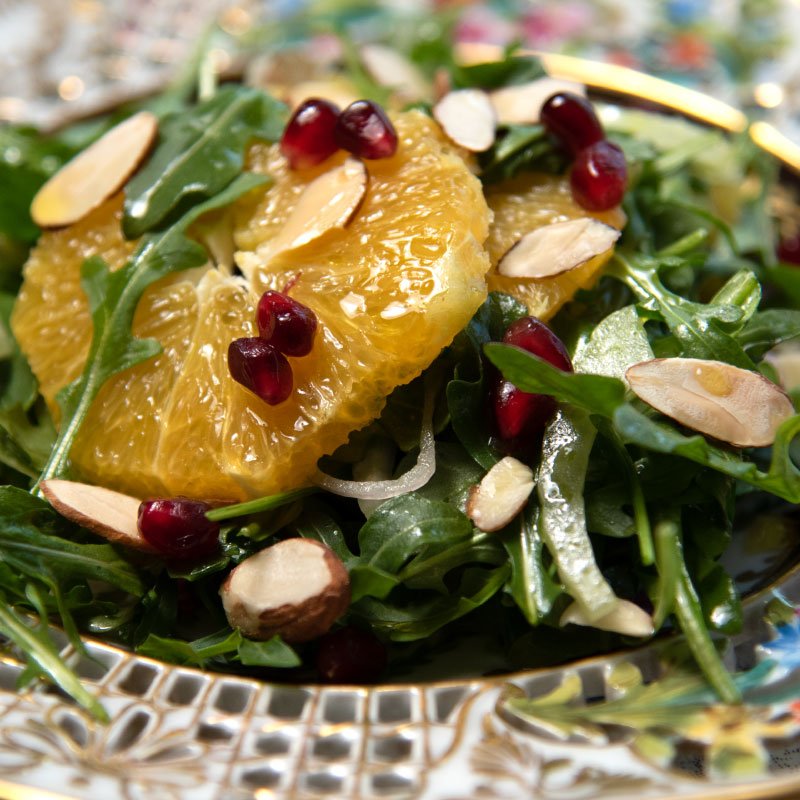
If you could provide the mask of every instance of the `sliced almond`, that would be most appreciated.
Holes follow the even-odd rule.
[[[292,538],[284,540],[253,555],[241,562],[230,574],[220,590],[224,609],[231,626],[239,629],[246,637],[263,640],[279,635],[288,642],[305,642],[323,635],[348,608],[350,597],[350,586],[348,572],[338,557],[325,545],[310,539]]]
[[[481,152],[487,150],[493,144],[495,137],[495,114],[487,94],[479,89],[462,89],[449,92],[437,102],[433,109],[433,115],[448,137],[456,144],[473,152]]]
[[[142,111],[114,127],[65,165],[41,187],[32,201],[31,214],[37,225],[47,228],[65,226],[80,220],[121,188],[136,170],[149,151],[155,139],[158,127],[157,118],[151,112]]]
[[[559,624],[563,627],[569,624],[595,628],[638,638],[644,638],[652,636],[655,632],[652,617],[639,606],[627,600],[619,599],[613,609],[607,614],[591,622],[578,604],[574,603],[565,610],[560,619]]]
[[[666,358],[643,361],[627,369],[626,377],[633,392],[641,399],[663,414],[694,430],[739,447],[763,447],[772,444],[780,424],[794,414],[792,402],[780,387],[758,373],[716,361],[686,358]]]
[[[527,83],[509,86],[492,91],[489,95],[499,125],[526,124],[534,124],[539,122],[541,109],[545,101],[552,95],[558,92],[568,91],[585,97],[587,91],[582,84],[548,77],[544,77]]]
[[[343,164],[321,174],[305,187],[284,225],[276,236],[259,248],[255,254],[243,259],[247,254],[237,254],[237,263],[249,278],[253,268],[265,265],[279,254],[302,246],[318,238],[328,231],[337,228],[344,228],[350,221],[359,207],[365,195],[368,182],[368,174],[362,161],[349,157]]]
[[[102,487],[60,479],[48,479],[39,483],[42,494],[59,514],[115,544],[119,544],[149,553],[157,553],[156,549],[144,539],[138,529],[137,523],[140,500]]]
[[[361,59],[366,69],[370,75],[378,84],[395,90],[400,97],[409,101],[415,101],[424,99],[430,95],[430,88],[422,72],[402,54],[392,48],[375,44],[371,44],[361,47]]]
[[[480,483],[472,487],[467,502],[467,514],[478,529],[487,532],[499,530],[509,523],[524,507],[534,487],[534,478],[532,470],[520,461],[510,456],[502,459],[489,470]]]
[[[613,227],[591,217],[585,217],[545,225],[526,234],[513,245],[498,262],[497,271],[502,275],[510,277],[547,278],[575,269],[590,259],[609,250],[620,236],[620,231]]]

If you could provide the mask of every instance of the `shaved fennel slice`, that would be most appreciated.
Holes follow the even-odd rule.
[[[435,472],[436,463],[433,419],[435,391],[429,383],[426,390],[420,434],[419,455],[414,466],[396,479],[369,481],[355,481],[335,478],[318,470],[314,479],[315,486],[337,495],[361,500],[382,501],[419,489],[429,481]]]

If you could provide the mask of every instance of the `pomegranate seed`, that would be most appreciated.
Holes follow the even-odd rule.
[[[570,92],[559,92],[548,98],[543,105],[540,114],[540,120],[546,130],[574,156],[582,149],[604,139],[604,131],[591,103],[580,95]]]
[[[311,351],[317,327],[317,320],[313,310],[282,293],[274,291],[267,291],[261,297],[258,305],[256,318],[260,336],[285,355],[297,357],[306,355]]]
[[[392,156],[397,148],[398,140],[396,132],[385,112],[380,106],[370,100],[360,100],[354,102],[341,113],[337,122],[334,134],[337,145],[363,159],[379,159]]]
[[[286,400],[292,392],[293,378],[291,367],[285,356],[274,346],[259,337],[237,338],[228,347],[228,364],[231,377],[270,405],[276,405]]]
[[[624,154],[618,146],[605,140],[601,140],[579,151],[575,158],[570,178],[573,197],[577,203],[587,210],[600,211],[611,209],[622,201],[627,184],[627,168]]]
[[[780,239],[776,249],[776,254],[779,260],[786,263],[794,265],[800,265],[800,234],[796,234],[792,236]]]
[[[197,559],[210,555],[218,549],[220,527],[218,523],[208,520],[205,515],[210,507],[207,503],[180,498],[147,500],[141,503],[138,512],[138,528],[144,539],[166,557],[182,560]]]
[[[551,396],[524,392],[499,375],[492,390],[492,402],[498,435],[511,450],[521,452],[540,437],[545,426],[557,405]],[[572,371],[571,361],[564,345],[548,327],[535,317],[523,317],[510,325],[503,338],[504,343],[517,346],[539,357],[563,371]]]
[[[347,626],[326,634],[320,639],[316,660],[316,667],[321,680],[332,683],[358,684],[375,682],[386,667],[388,658],[386,648],[372,633],[352,626]]]
[[[297,169],[307,168],[321,163],[339,149],[333,135],[340,112],[339,108],[329,101],[318,98],[310,98],[302,103],[296,110],[290,119],[285,129],[280,142],[280,149],[292,168]]]

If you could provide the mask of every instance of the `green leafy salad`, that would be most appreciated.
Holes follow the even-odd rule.
[[[0,128],[0,534],[0,629],[9,652],[28,662],[21,681],[50,680],[101,718],[104,711],[62,658],[45,621],[61,626],[76,650],[84,652],[81,636],[96,637],[163,661],[284,681],[394,681],[469,672],[479,674],[550,665],[638,644],[660,633],[681,632],[700,671],[725,702],[737,702],[737,687],[721,661],[725,641],[742,625],[742,596],[720,559],[737,533],[762,515],[792,515],[800,498],[798,387],[790,384],[791,340],[800,337],[800,269],[777,258],[781,230],[775,217],[778,165],[744,135],[732,136],[675,117],[598,104],[603,140],[625,159],[622,235],[549,273],[515,273],[521,283],[546,285],[604,252],[602,271],[574,286],[544,335],[522,295],[487,289],[472,319],[417,377],[391,391],[379,416],[319,462],[318,479],[236,505],[209,501],[205,544],[188,555],[143,545],[132,518],[127,546],[123,520],[114,536],[67,496],[60,481],[85,488],[73,448],[109,380],[169,349],[154,333],[142,338],[134,332],[137,308],[151,285],[177,272],[195,270],[233,245],[229,211],[269,185],[273,176],[248,171],[248,146],[280,141],[291,115],[285,103],[259,88],[233,83],[208,87],[199,96],[176,89],[144,104],[49,135],[13,125]],[[41,234],[29,208],[45,182],[113,126],[145,108],[159,127],[153,145],[125,181],[119,219],[129,245],[122,268],[112,270],[102,253],[84,260],[79,277],[91,314],[91,342],[81,373],[48,404],[11,323],[30,254]],[[403,56],[429,85],[446,84],[436,96],[398,99],[361,61],[356,46],[344,45],[341,69],[360,95],[397,112],[408,106],[430,126],[458,127],[460,111],[442,112],[442,97],[469,91],[480,105],[495,90],[529,86],[545,75],[537,59],[510,55],[496,63],[466,67],[452,62],[444,50],[413,46]],[[490,194],[534,174],[568,179],[581,159],[543,122],[493,120],[487,144],[471,154],[458,139],[449,145]],[[317,581],[321,563],[334,564],[311,612],[295,597],[271,597],[269,577],[234,580],[232,571],[299,538],[315,542],[318,558],[298,580]],[[569,259],[575,242],[553,238],[550,223],[517,243],[539,257]],[[297,634],[295,620],[258,615],[258,604],[299,608],[323,628]],[[504,436],[498,408],[503,390],[514,409],[533,400],[539,422],[508,412],[522,430]],[[566,363],[507,334],[526,325],[565,352]]]

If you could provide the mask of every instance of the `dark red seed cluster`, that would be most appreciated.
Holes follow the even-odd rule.
[[[540,118],[544,127],[567,151],[574,158],[570,180],[573,197],[578,204],[589,211],[604,211],[612,208],[622,202],[627,184],[627,166],[623,152],[618,146],[606,140],[602,125],[590,102],[581,96],[570,92],[559,92],[547,99],[542,108]]]
[[[307,355],[312,349],[317,328],[317,318],[312,310],[284,293],[269,290],[261,296],[256,313],[256,322],[260,336],[239,338],[230,343],[228,351],[228,366],[231,377],[270,405],[280,404],[290,397],[293,387],[293,372],[287,356],[298,357]]]
[[[184,561],[201,559],[211,555],[218,549],[220,527],[218,523],[208,520],[205,513],[211,508],[208,504],[186,498],[179,498],[147,500],[141,503],[138,512],[138,528],[144,539],[166,558]]]
[[[321,680],[328,683],[353,684],[373,683],[377,681],[386,666],[388,658],[386,648],[371,632],[352,626],[346,626],[327,634],[320,639],[316,659],[317,672]]]
[[[516,454],[523,455],[531,450],[533,446],[541,437],[545,426],[556,409],[555,401],[550,396],[524,392],[499,375],[495,381],[491,395],[496,431],[505,447]],[[541,358],[563,371],[572,371],[572,364],[566,349],[558,337],[539,319],[531,316],[519,319],[508,328],[503,339],[504,343],[514,345]]]
[[[377,104],[368,100],[355,101],[343,111],[329,101],[318,98],[310,98],[300,105],[289,120],[280,142],[281,151],[293,169],[302,169],[319,164],[339,149],[344,149],[363,159],[379,159],[392,156],[397,149],[398,139],[394,127],[383,109]]]

